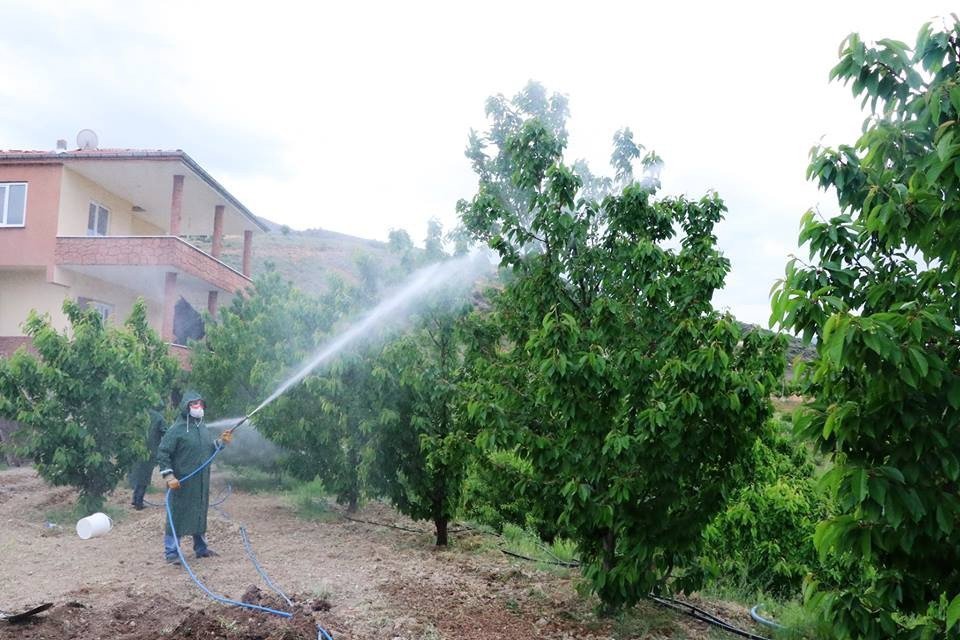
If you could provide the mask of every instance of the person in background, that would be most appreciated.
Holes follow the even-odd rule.
[[[216,450],[232,440],[232,432],[224,430],[215,441],[204,423],[205,402],[201,395],[191,391],[184,394],[180,403],[178,417],[160,441],[157,459],[169,491],[170,511],[177,537],[192,536],[194,553],[199,559],[218,555],[207,545],[205,538],[209,500],[210,470],[209,466],[181,483],[179,478],[184,478],[205,463]],[[168,517],[164,538],[164,553],[166,561],[172,565],[180,562],[177,552],[178,540],[174,537]]]
[[[166,420],[162,413],[162,406],[149,410],[150,421],[147,432],[146,443],[149,458],[135,463],[130,475],[130,480],[133,488],[132,505],[136,510],[142,510],[144,506],[144,497],[146,490],[149,485],[156,462],[159,444],[167,429]]]

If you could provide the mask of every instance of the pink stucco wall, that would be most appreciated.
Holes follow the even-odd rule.
[[[27,182],[27,191],[25,227],[0,227],[0,262],[5,266],[53,266],[54,260],[60,193],[60,185],[63,168],[61,164],[26,164],[22,165],[0,165],[0,182]]]

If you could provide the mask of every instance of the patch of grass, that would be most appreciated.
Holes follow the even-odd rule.
[[[748,609],[760,603],[762,607],[757,611],[762,617],[782,625],[785,629],[779,630],[757,625],[760,634],[778,640],[816,640],[830,636],[830,628],[819,622],[814,614],[806,609],[799,600],[780,601],[763,593],[749,592],[729,586],[719,586],[715,584],[699,593],[709,599],[737,603]]]
[[[249,466],[224,465],[227,475],[227,479],[235,490],[253,494],[285,491],[290,489],[297,484],[286,476],[280,476]]]
[[[765,618],[772,619],[786,628],[779,630],[770,630],[770,635],[777,640],[814,640],[830,636],[830,627],[817,619],[816,615],[807,609],[798,601],[791,601],[786,603],[763,608],[760,612]]]
[[[65,527],[73,527],[79,519],[91,515],[91,513],[81,512],[77,505],[53,508],[46,511],[43,513],[44,522]],[[100,511],[110,517],[114,524],[124,519],[127,515],[126,509],[107,504],[105,504]]]
[[[764,594],[736,584],[731,581],[712,581],[697,593],[709,600],[715,600],[735,603],[747,608],[754,606],[759,602],[772,602],[774,599]]]
[[[309,482],[299,484],[288,491],[287,496],[297,516],[302,519],[314,521],[331,521],[336,519],[338,515],[329,508],[327,491],[319,477]]]
[[[546,565],[553,565],[557,562],[576,562],[577,549],[573,542],[565,539],[556,539],[551,543],[545,543],[536,534],[515,525],[506,523],[502,531],[502,540],[506,549],[514,553],[539,560]]]
[[[771,401],[776,411],[789,419],[798,408],[803,405],[804,400],[797,396],[772,396]]]
[[[311,590],[314,598],[330,602],[333,596],[333,591],[331,586],[326,583],[320,583]]]
[[[217,616],[216,620],[223,630],[229,634],[233,635],[237,634],[239,628],[239,624],[234,620],[226,618],[222,616]]]
[[[641,602],[634,607],[616,616],[613,631],[613,636],[616,640],[637,638],[658,637],[667,637],[673,639],[686,637],[678,623],[678,615],[664,608],[645,602]]]

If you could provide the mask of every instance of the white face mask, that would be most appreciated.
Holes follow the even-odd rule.
[[[202,407],[192,408],[192,406],[189,410],[190,416],[201,420],[204,416],[204,408]]]

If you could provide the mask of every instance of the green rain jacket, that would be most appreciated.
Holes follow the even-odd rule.
[[[203,464],[215,451],[214,439],[203,422],[189,416],[188,403],[201,398],[197,392],[187,392],[183,396],[178,417],[163,437],[159,445],[158,458],[161,475],[172,474],[181,480]],[[170,505],[177,536],[202,535],[206,532],[209,500],[210,470],[208,465],[203,470],[182,483],[181,489],[170,491]],[[166,532],[171,533],[169,521],[167,521]]]
[[[131,484],[135,487],[149,485],[154,467],[157,463],[158,447],[167,429],[165,418],[160,411],[151,409],[149,413],[150,419],[146,442],[149,458],[134,464],[130,476]]]

